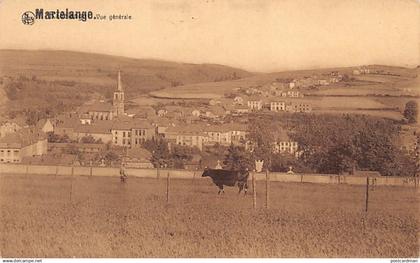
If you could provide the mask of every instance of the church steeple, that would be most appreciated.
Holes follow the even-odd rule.
[[[115,92],[114,90],[113,103],[113,113],[114,117],[120,116],[124,115],[124,92],[122,87],[121,76],[121,72],[120,70],[118,71],[117,88]]]
[[[122,87],[121,78],[121,72],[119,69],[118,73],[118,77],[117,90],[119,91],[123,91]]]

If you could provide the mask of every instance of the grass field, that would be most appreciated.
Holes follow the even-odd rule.
[[[356,186],[285,183],[271,183],[270,209],[264,209],[265,191],[264,182],[259,182],[257,189],[258,208],[254,211],[252,207],[252,195],[238,196],[235,189],[228,187],[224,196],[218,196],[216,187],[208,180],[170,180],[170,204],[166,204],[166,180],[130,178],[127,184],[121,184],[118,178],[94,177],[70,177],[2,175],[0,177],[1,232],[0,243],[1,256],[6,257],[405,257],[418,257],[418,197],[414,189],[391,187],[378,187],[370,193],[369,213],[363,227],[365,188]]]

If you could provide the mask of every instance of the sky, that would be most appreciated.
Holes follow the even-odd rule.
[[[373,64],[381,64],[414,67],[420,64],[420,0],[227,0],[184,0],[126,1],[122,0],[110,1],[59,0],[51,1],[22,1],[0,0],[0,49],[47,49],[70,50],[100,53],[138,58],[150,58],[189,63],[211,63],[222,64],[260,72]],[[132,16],[132,20],[92,21],[83,22],[71,20],[36,20],[34,25],[24,25],[20,18],[25,11],[35,12],[35,8],[70,10],[92,10],[95,15],[127,14]]]

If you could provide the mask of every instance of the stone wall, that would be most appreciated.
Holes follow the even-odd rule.
[[[119,176],[119,168],[100,167],[62,166],[31,165],[13,164],[0,164],[0,174],[36,174],[66,176],[72,175],[83,176]],[[305,183],[341,184],[360,185],[366,185],[366,177],[345,175],[347,176],[320,174],[298,174],[276,173],[269,173],[270,181],[286,182]],[[182,179],[195,179],[202,178],[202,171],[179,170],[173,169],[142,169],[130,168],[125,170],[129,176],[145,178],[166,178],[169,172],[171,178]],[[370,183],[379,186],[402,186],[417,187],[419,184],[419,178],[409,177],[370,177]],[[254,173],[256,180],[261,181],[266,179],[266,173]],[[250,176],[250,181],[253,176]]]

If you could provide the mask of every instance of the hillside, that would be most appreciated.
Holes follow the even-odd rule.
[[[232,92],[236,88],[243,88],[263,86],[279,79],[296,79],[316,75],[320,76],[335,71],[352,76],[352,71],[359,67],[346,67],[344,68],[332,68],[290,71],[278,72],[262,74],[257,74],[236,80],[230,80],[219,82],[212,82],[188,84],[169,89],[164,89],[151,92],[151,96],[165,98],[165,97],[188,98],[222,98],[224,94]],[[332,85],[310,93],[314,95],[338,95],[342,96],[351,95],[363,95],[379,93],[385,95],[400,95],[400,89],[410,87],[415,92],[418,88],[418,68],[414,69],[377,65],[371,65],[370,68],[389,72],[398,76],[387,75],[371,76],[360,76],[355,78],[359,83],[354,82],[349,86],[347,85],[344,90],[340,85]]]
[[[117,71],[121,69],[123,73],[123,81],[129,94],[146,90],[152,90],[181,85],[225,79],[229,79],[233,76],[240,78],[252,75],[248,72],[243,70],[220,65],[208,64],[195,64],[179,63],[155,60],[143,59],[135,59],[123,57],[68,51],[39,51],[17,50],[0,50],[0,71],[1,75],[24,75],[28,77],[35,75],[38,79],[53,80],[60,80],[82,82],[97,85],[114,85]]]
[[[136,59],[114,56],[68,51],[52,51],[0,50],[0,94],[6,94],[10,101],[5,99],[0,101],[0,107],[7,106],[10,110],[18,112],[23,107],[35,108],[48,105],[51,99],[61,101],[67,104],[71,102],[79,103],[93,96],[104,96],[109,98],[116,84],[117,71],[121,69],[123,85],[128,98],[132,98],[150,91],[195,83],[235,79],[250,76],[249,72],[243,70],[220,65],[208,64],[192,64],[171,62],[147,59]]]

